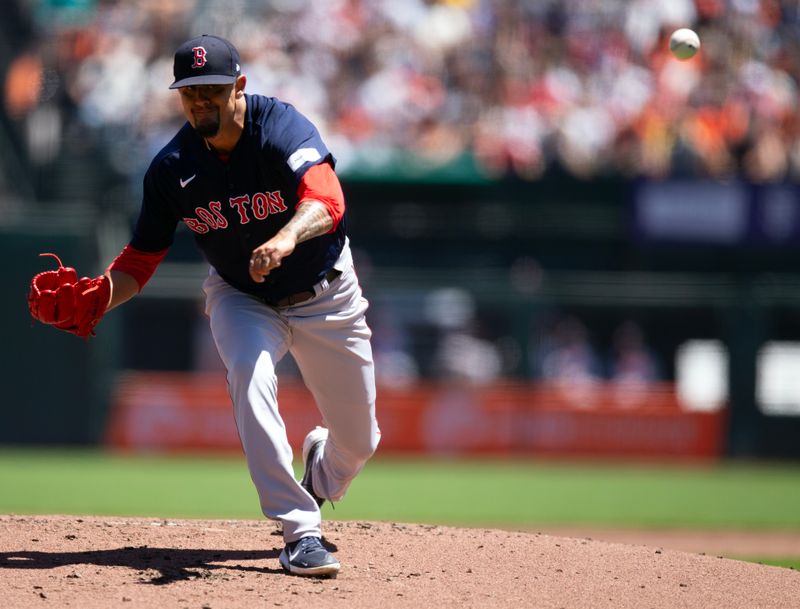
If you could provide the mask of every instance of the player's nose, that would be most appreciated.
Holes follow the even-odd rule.
[[[199,101],[194,103],[192,107],[192,111],[196,113],[203,113],[212,112],[213,108],[211,103],[206,101]]]

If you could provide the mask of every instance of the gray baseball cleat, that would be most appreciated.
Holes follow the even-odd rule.
[[[320,508],[326,500],[318,496],[314,490],[312,480],[312,465],[317,452],[323,448],[329,434],[328,429],[318,426],[315,429],[308,433],[303,443],[302,452],[302,457],[304,465],[304,474],[300,483],[316,502]]]
[[[340,564],[324,547],[319,537],[309,536],[287,544],[279,556],[279,561],[284,570],[295,575],[318,577],[336,577],[340,568]]]

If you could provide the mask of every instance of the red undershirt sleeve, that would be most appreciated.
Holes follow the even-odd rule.
[[[344,196],[339,180],[330,164],[326,162],[314,166],[308,169],[303,176],[297,191],[298,197],[298,205],[305,200],[317,200],[324,204],[328,210],[333,221],[333,226],[329,232],[334,232],[344,214],[345,208]]]
[[[148,252],[137,249],[130,245],[126,245],[122,251],[108,267],[108,271],[118,271],[126,273],[132,276],[137,281],[140,291],[152,276],[157,267],[167,254],[169,248],[156,252]]]

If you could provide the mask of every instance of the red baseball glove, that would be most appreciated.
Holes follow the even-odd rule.
[[[82,337],[94,336],[94,328],[105,313],[110,298],[111,288],[109,279],[103,275],[92,279],[85,277],[78,279],[75,269],[70,267],[64,267],[60,259],[55,254],[44,253],[40,256],[52,256],[58,261],[59,269],[39,273],[32,278],[28,300],[28,304],[32,317],[41,322]]]

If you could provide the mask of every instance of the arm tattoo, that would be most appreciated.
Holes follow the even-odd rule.
[[[306,200],[298,206],[294,215],[288,223],[284,226],[283,230],[292,232],[295,236],[297,243],[299,243],[324,234],[328,232],[333,226],[333,221],[327,209],[323,203],[315,200]]]

